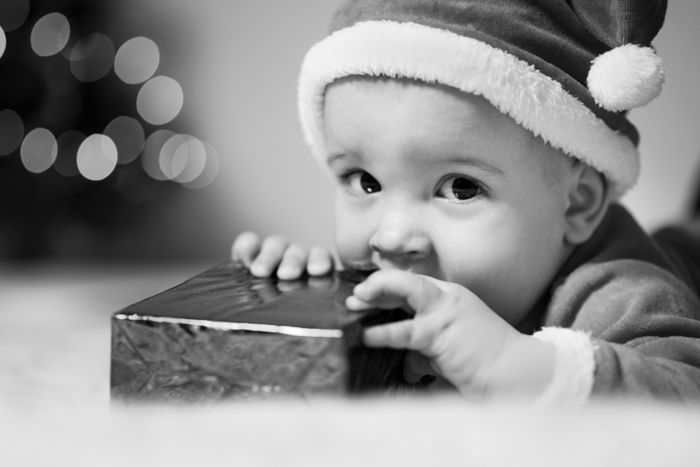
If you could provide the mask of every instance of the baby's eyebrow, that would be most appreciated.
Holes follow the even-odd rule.
[[[495,175],[502,176],[506,174],[505,171],[486,162],[476,157],[461,155],[456,156],[440,158],[428,164],[434,166],[437,164],[452,165],[469,165],[488,173]],[[339,153],[331,153],[326,160],[326,164],[330,166],[342,160],[348,160],[355,164],[359,164],[363,162],[363,158],[355,154]]]
[[[350,159],[354,162],[360,162],[362,159],[358,156],[350,154],[342,153],[332,153],[327,157],[326,162],[327,165],[331,165],[342,159]]]
[[[478,158],[467,156],[456,156],[454,157],[448,157],[440,160],[439,162],[446,164],[467,165],[473,166],[479,169],[492,174],[497,175],[505,175],[505,171],[486,162]]]
[[[333,153],[335,154],[331,154],[327,157],[326,162],[327,164],[331,164],[337,160],[345,156],[345,154],[341,153]]]

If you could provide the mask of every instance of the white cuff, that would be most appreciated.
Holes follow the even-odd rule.
[[[577,405],[582,405],[588,401],[593,387],[595,364],[595,346],[588,333],[565,328],[546,327],[535,333],[533,337],[552,343],[556,350],[552,379],[542,395],[538,398],[537,402],[543,404],[554,404],[561,403]]]

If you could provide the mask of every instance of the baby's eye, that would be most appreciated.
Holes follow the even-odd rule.
[[[453,201],[463,201],[471,199],[483,193],[483,191],[480,185],[467,177],[457,175],[455,176],[450,176],[443,181],[438,188],[437,195]]]
[[[366,171],[355,171],[345,176],[345,183],[347,183],[351,191],[356,194],[372,194],[381,191],[381,186],[375,178]]]

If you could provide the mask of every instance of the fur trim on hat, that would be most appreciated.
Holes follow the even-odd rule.
[[[323,109],[326,86],[339,78],[356,75],[412,78],[430,83],[438,83],[484,97],[503,113],[550,144],[583,161],[604,174],[611,183],[612,196],[617,198],[634,185],[639,173],[639,161],[636,147],[628,138],[612,130],[582,103],[565,91],[559,82],[536,70],[533,66],[510,54],[476,39],[415,23],[387,21],[365,21],[337,31],[318,43],[307,53],[301,70],[298,95],[300,117],[305,137],[316,157],[323,162],[326,156]]]

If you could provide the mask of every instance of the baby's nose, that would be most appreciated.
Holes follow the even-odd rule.
[[[400,220],[393,220],[395,221],[383,222],[375,232],[370,239],[370,246],[373,251],[385,257],[404,257],[407,259],[418,259],[426,257],[432,252],[432,245],[428,235],[423,230],[414,224],[410,224]]]

